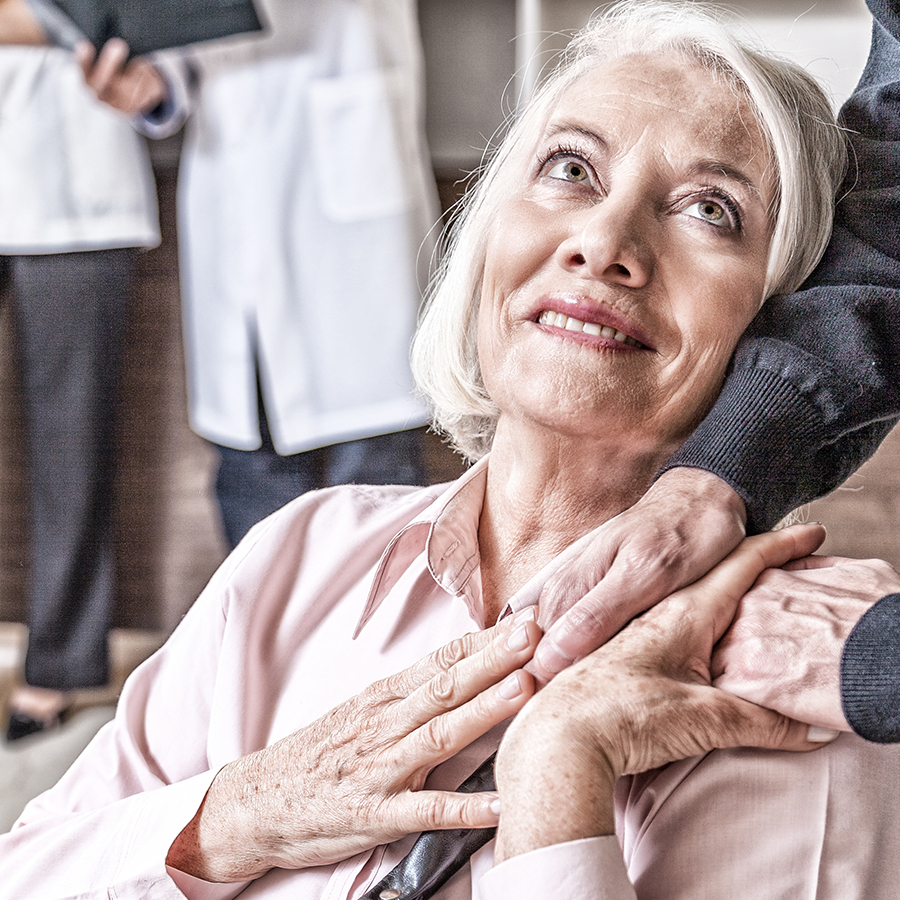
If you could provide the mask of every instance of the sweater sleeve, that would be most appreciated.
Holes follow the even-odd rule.
[[[709,470],[729,483],[746,502],[749,531],[765,531],[788,511],[837,487],[874,452],[900,415],[900,342],[894,338],[900,313],[900,92],[900,18],[887,0],[868,0],[875,18],[869,62],[855,91],[842,110],[842,122],[849,131],[851,167],[837,210],[833,238],[818,268],[795,294],[769,299],[748,330],[737,351],[722,394],[711,413],[664,467],[691,466]]]
[[[848,722],[857,734],[868,740],[880,743],[900,743],[900,594],[892,594],[881,599],[858,622],[845,644],[841,664],[841,690],[843,709]]]

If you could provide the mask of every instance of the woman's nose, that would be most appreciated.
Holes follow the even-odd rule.
[[[635,288],[645,286],[652,278],[654,267],[653,242],[653,217],[641,212],[637,204],[608,196],[594,206],[576,215],[570,236],[560,244],[557,253],[560,264],[566,269],[581,275]]]

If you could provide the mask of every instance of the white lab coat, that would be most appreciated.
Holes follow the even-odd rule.
[[[191,427],[209,440],[243,450],[259,447],[255,369],[258,361],[266,412],[276,449],[282,454],[421,425],[427,416],[412,392],[408,348],[432,248],[423,245],[437,216],[436,194],[423,132],[422,64],[415,0],[267,0],[259,5],[271,28],[267,36],[234,38],[159,61],[178,106],[191,92],[188,73],[193,66],[197,83],[182,160],[179,189],[179,226]]]
[[[0,51],[0,255],[39,254],[124,247],[155,246],[159,241],[155,187],[144,139],[135,133],[128,120],[103,104],[85,86],[81,70],[71,52],[51,47],[1,46]]]

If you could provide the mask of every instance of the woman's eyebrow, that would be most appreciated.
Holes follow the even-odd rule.
[[[550,124],[545,133],[545,139],[549,139],[565,133],[573,133],[593,143],[599,147],[607,147],[607,142],[602,136],[586,127],[570,122],[558,122]]]
[[[762,201],[761,191],[759,186],[743,172],[731,164],[718,160],[701,160],[694,163],[688,172],[692,175],[717,175],[722,176],[731,181],[736,182],[754,195],[756,199]]]

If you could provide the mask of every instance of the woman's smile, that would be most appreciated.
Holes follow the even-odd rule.
[[[571,338],[599,348],[618,350],[652,350],[649,339],[638,325],[625,316],[586,298],[573,297],[551,298],[542,301],[541,308],[534,321],[559,337]]]
[[[561,313],[545,310],[538,318],[538,324],[547,326],[570,333],[589,335],[640,349],[646,349],[643,345],[625,333],[609,325],[602,325],[598,323],[583,321],[574,317]],[[601,346],[606,346],[601,342],[596,342]]]

